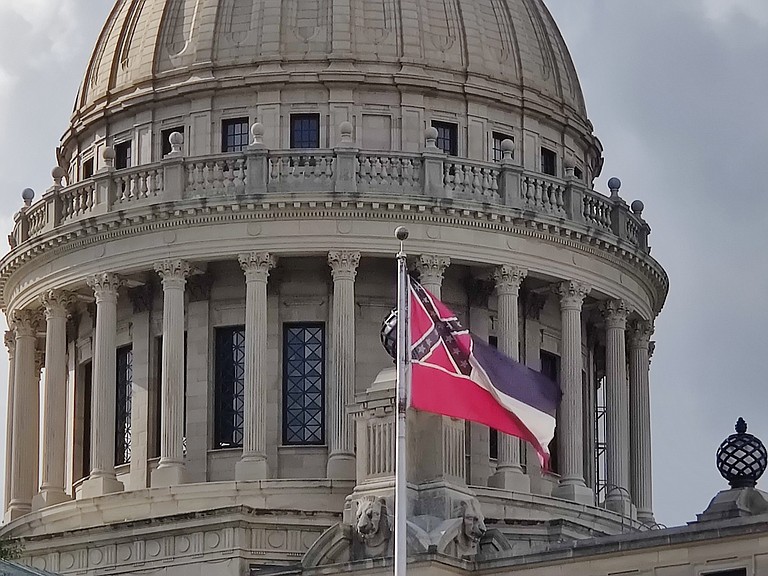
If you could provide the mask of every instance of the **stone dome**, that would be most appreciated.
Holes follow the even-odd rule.
[[[323,81],[322,73],[332,78],[340,74],[382,84],[423,82],[426,70],[436,88],[457,90],[462,84],[476,91],[496,92],[500,98],[515,101],[540,101],[547,111],[554,110],[586,126],[586,109],[575,68],[558,28],[542,0],[362,0],[341,4],[326,0],[117,0],[96,44],[77,100],[75,118],[97,107],[142,95],[197,84],[207,90],[210,82],[224,84],[236,77],[307,74],[306,82]]]

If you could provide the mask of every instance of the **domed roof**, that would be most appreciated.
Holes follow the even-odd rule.
[[[356,73],[373,82],[391,83],[390,78],[423,76],[425,72],[446,86],[476,85],[510,98],[525,99],[535,95],[552,106],[586,120],[586,111],[575,68],[557,26],[541,0],[352,0],[340,3],[329,0],[117,0],[100,36],[86,72],[76,107],[76,113],[124,98],[190,83],[219,82],[259,73],[316,73],[320,70],[342,74]]]

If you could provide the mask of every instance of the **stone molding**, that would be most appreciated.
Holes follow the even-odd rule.
[[[560,303],[561,309],[581,310],[584,300],[591,292],[592,288],[589,284],[583,282],[571,280],[560,283],[554,287],[555,292],[560,296]]]
[[[277,266],[277,258],[269,252],[251,252],[238,255],[238,260],[241,267],[245,274],[246,282],[257,281],[267,283],[271,271]]]
[[[109,301],[116,302],[119,288],[125,283],[117,274],[106,272],[90,276],[86,279],[86,283],[94,292],[97,303]]]
[[[359,265],[361,257],[361,253],[357,251],[333,250],[328,253],[328,263],[332,270],[332,274],[334,281],[339,280],[354,280],[357,274],[357,269]]]
[[[499,295],[509,295],[518,296],[523,280],[527,277],[528,269],[506,264],[497,268],[493,273],[493,277],[495,282],[496,290]]]

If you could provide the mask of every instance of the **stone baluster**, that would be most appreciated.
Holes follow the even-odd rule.
[[[191,271],[190,264],[184,260],[174,259],[156,263],[154,267],[162,280],[164,297],[163,308],[163,328],[161,382],[161,425],[160,458],[157,469],[153,471],[151,481],[153,487],[172,486],[182,484],[186,481],[186,470],[183,451],[184,397],[184,340],[185,320],[184,297],[187,278]]]
[[[36,337],[37,329],[40,318],[38,312],[27,310],[17,310],[11,316],[11,327],[15,334],[14,398],[12,433],[11,476],[10,496],[5,518],[7,523],[30,512],[32,498],[37,484],[39,425],[39,391],[35,374]]]
[[[625,334],[628,314],[628,310],[623,300],[611,300],[603,304],[602,311],[605,319],[606,339],[606,396],[607,478],[606,508],[625,515],[630,515],[630,477],[629,452],[630,448],[629,433],[629,395],[627,375]]]
[[[498,304],[498,325],[497,332],[499,349],[502,353],[515,360],[519,360],[519,331],[518,300],[520,287],[527,274],[527,270],[515,266],[503,265],[495,270],[494,275]],[[517,492],[530,492],[530,478],[525,474],[521,465],[521,441],[517,438],[499,432],[498,443],[497,471],[489,480],[489,485]]]
[[[354,449],[353,430],[347,408],[354,402],[355,384],[355,317],[354,283],[361,255],[353,251],[331,251],[328,255],[328,263],[332,270],[333,282],[332,338],[331,355],[332,377],[330,384],[329,397],[328,450],[327,477],[333,479],[355,479],[356,470]]]
[[[117,275],[110,273],[101,273],[87,279],[88,286],[94,291],[97,306],[92,367],[92,391],[91,448],[91,469],[89,478],[83,483],[80,498],[94,497],[123,490],[123,484],[116,479],[115,468],[116,375],[116,352],[117,308],[118,290],[123,282]]]
[[[9,330],[5,332],[5,344],[8,352],[9,362],[8,385],[7,410],[6,431],[6,449],[5,480],[4,511],[8,510],[11,494],[12,449],[14,406],[15,355],[15,335],[13,330]],[[7,322],[10,326],[13,323]]]
[[[236,479],[240,481],[265,479],[269,477],[267,459],[266,425],[267,383],[267,284],[270,271],[276,264],[276,258],[267,252],[255,253],[239,254],[239,261],[246,278],[245,349],[244,385],[243,446],[243,454],[236,467]]]
[[[561,477],[558,485],[553,491],[554,496],[589,505],[594,504],[594,493],[586,486],[583,469],[583,405],[582,360],[582,332],[581,313],[584,300],[591,290],[589,285],[576,281],[566,281],[556,286],[556,292],[560,297],[562,342],[561,365],[561,387],[563,395],[560,405],[558,439],[560,443],[560,471]]]
[[[637,320],[631,323],[628,335],[629,349],[629,381],[631,413],[630,418],[631,490],[632,501],[637,506],[637,517],[639,521],[649,523],[655,522],[652,507],[652,480],[650,412],[649,369],[650,365],[649,348],[650,338],[653,332],[653,324],[645,320]]]
[[[33,503],[33,508],[41,508],[63,502],[70,499],[65,493],[66,412],[63,408],[67,401],[67,355],[66,326],[69,313],[68,308],[74,303],[75,297],[70,293],[51,289],[42,298],[46,321],[45,377],[44,387],[45,407],[42,448],[43,456],[40,489]]]

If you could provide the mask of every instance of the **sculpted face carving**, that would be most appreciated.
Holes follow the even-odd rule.
[[[364,497],[359,500],[357,504],[356,525],[356,529],[361,539],[366,542],[374,540],[379,533],[382,526],[382,514],[384,519],[388,531],[388,520],[386,516],[386,505],[383,499],[372,497]]]
[[[486,529],[483,515],[476,500],[473,499],[460,502],[459,510],[462,520],[462,529],[459,536],[460,544],[466,547],[476,547],[485,533]]]

